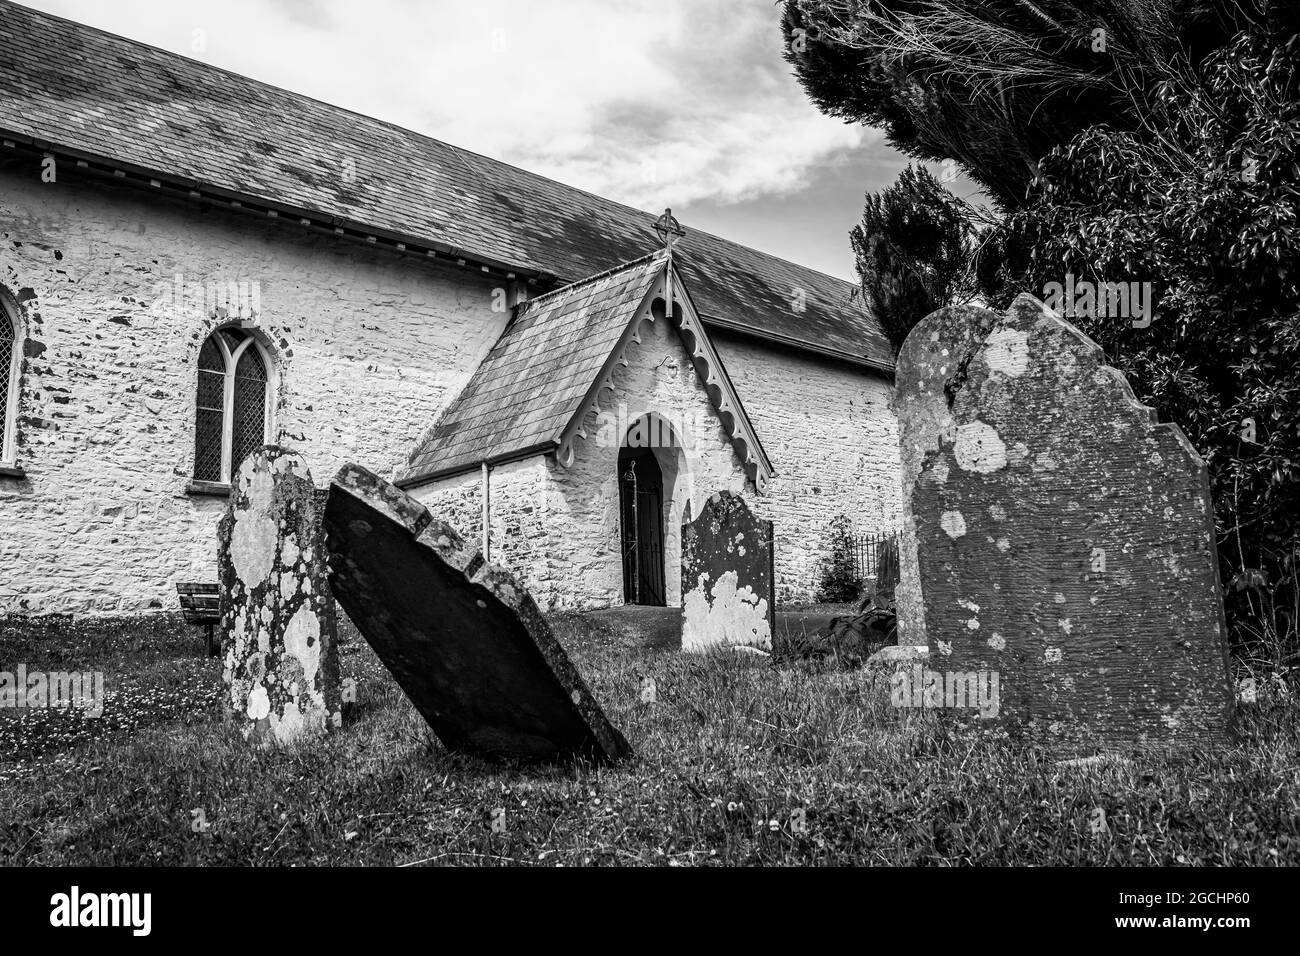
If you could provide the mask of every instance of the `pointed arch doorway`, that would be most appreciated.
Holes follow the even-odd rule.
[[[666,606],[664,538],[664,484],[663,475],[653,449],[624,446],[620,450],[618,458],[624,598],[626,604]]]

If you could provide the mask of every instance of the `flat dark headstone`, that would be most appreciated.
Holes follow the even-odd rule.
[[[724,491],[713,494],[705,503],[698,518],[682,525],[682,650],[696,652],[724,646],[750,646],[771,652],[775,626],[773,521],[754,518],[741,496]]]
[[[240,726],[246,737],[262,743],[290,744],[341,724],[341,696],[334,604],[329,585],[321,523],[321,502],[304,461],[298,455],[274,445],[252,453],[236,473],[228,510],[219,523],[219,605],[226,690],[225,717]]]
[[[488,755],[551,760],[574,758],[614,760],[630,752],[626,740],[609,722],[527,591],[506,569],[488,563],[448,525],[436,520],[419,502],[360,466],[350,464],[341,469],[330,486],[325,521],[333,588],[336,599],[447,748]]]
[[[928,644],[930,669],[958,674],[996,671],[1000,676],[999,721],[1050,740],[1082,746],[1198,744],[1226,739],[1232,701],[1209,485],[1204,463],[1176,425],[1158,424],[1153,410],[1138,403],[1122,374],[1105,364],[1098,346],[1031,296],[1021,296],[1006,314],[970,307],[941,310],[922,320],[906,339],[897,363],[895,399],[903,464],[904,530],[900,543],[900,644]]]

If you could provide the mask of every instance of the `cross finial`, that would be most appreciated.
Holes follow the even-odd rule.
[[[666,208],[663,215],[658,218],[654,225],[655,230],[667,250],[671,253],[676,240],[686,234],[677,220],[673,215],[670,208]]]

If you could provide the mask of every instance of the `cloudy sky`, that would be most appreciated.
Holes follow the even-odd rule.
[[[782,60],[778,5],[769,0],[300,0],[21,0],[26,4],[389,121],[647,210],[671,206],[683,225],[711,231],[847,279],[854,276],[847,232],[860,216],[863,192],[888,185],[906,162],[875,131],[822,116],[807,100]]]

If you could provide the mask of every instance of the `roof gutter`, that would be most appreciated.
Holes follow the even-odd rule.
[[[283,203],[187,177],[182,177],[50,142],[0,127],[0,155],[23,146],[38,154],[48,154],[74,162],[79,170],[107,178],[114,178],[142,188],[151,188],[185,195],[192,200],[208,201],[253,214],[263,214],[270,218],[295,218],[304,226],[407,254],[424,253],[426,258],[440,260],[512,280],[521,278],[530,283],[570,285],[584,277],[568,282],[551,273],[484,256],[459,247],[298,206]],[[771,331],[754,329],[741,323],[712,316],[700,316],[707,325],[782,344],[801,351],[816,353],[893,376],[893,365]]]
[[[404,489],[416,487],[435,481],[470,473],[485,467],[490,468],[539,455],[553,453],[558,447],[558,442],[553,439],[546,442],[539,443],[517,450],[486,458],[473,460],[448,468],[438,469],[404,477],[393,482],[398,487]]]
[[[750,338],[776,342],[801,351],[812,352],[834,358],[861,367],[870,369],[892,377],[895,371],[895,365],[825,346],[815,344],[776,332],[755,329],[733,321],[701,314],[700,317],[705,325],[740,334]]]
[[[404,253],[419,254],[463,267],[477,267],[479,271],[513,279],[554,281],[554,277],[540,270],[525,268],[450,245],[304,207],[287,204],[194,179],[176,176],[104,156],[54,144],[0,127],[0,154],[25,147],[36,154],[49,154],[73,163],[80,171],[122,181],[134,186],[164,191],[174,195],[183,194],[190,199],[217,203],[236,210],[278,218],[295,219],[303,226]]]

